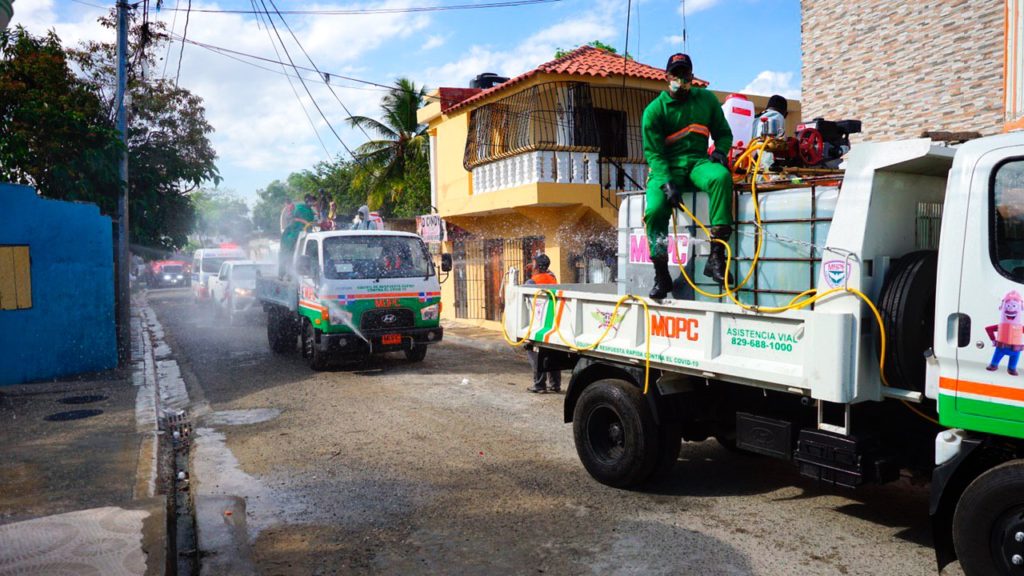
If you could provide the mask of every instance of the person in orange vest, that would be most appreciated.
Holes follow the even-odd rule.
[[[561,374],[559,370],[547,371],[543,370],[539,358],[538,350],[534,347],[528,347],[527,351],[529,360],[533,371],[533,386],[527,389],[529,392],[538,393],[552,392],[561,393]],[[549,271],[550,261],[549,257],[544,254],[539,254],[534,258],[533,274],[524,284],[531,285],[553,285],[558,283],[554,274]]]

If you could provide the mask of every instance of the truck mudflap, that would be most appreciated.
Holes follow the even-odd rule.
[[[404,329],[399,332],[384,332],[378,331],[364,332],[362,336],[352,333],[320,333],[317,344],[318,349],[329,354],[352,355],[406,350],[413,346],[435,344],[441,342],[443,338],[443,327],[439,326],[431,328],[411,329]]]
[[[650,368],[789,392],[837,403],[882,399],[881,384],[858,378],[861,341],[854,313],[796,310],[770,315],[744,311],[731,304],[679,300],[662,302],[623,301],[619,295],[570,290],[538,291],[534,286],[510,286],[507,290],[505,330],[513,340],[527,339],[539,347],[567,351],[586,351],[586,355],[643,368],[649,360]]]
[[[972,461],[971,457],[984,442],[982,438],[967,437],[962,440],[960,449],[955,456],[934,468],[931,479],[929,509],[933,534],[933,540],[938,570],[940,571],[957,558],[952,537],[953,516],[959,499],[965,488],[978,474],[971,465],[963,465]]]

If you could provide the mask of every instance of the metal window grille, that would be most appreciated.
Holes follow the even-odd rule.
[[[641,123],[644,109],[659,93],[654,90],[622,87],[596,86],[581,82],[550,82],[534,86],[473,110],[470,114],[470,123],[464,157],[464,167],[468,170],[487,163],[532,151],[555,151],[598,152],[602,161],[643,162]]]
[[[522,271],[527,269],[535,253],[543,250],[544,241],[542,237],[525,237],[510,239],[462,239],[453,241],[453,271],[455,275],[455,318],[500,321],[503,306],[501,301],[506,272],[509,266],[515,266]]]

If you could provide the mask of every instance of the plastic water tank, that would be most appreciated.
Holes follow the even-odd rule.
[[[754,103],[741,94],[732,94],[726,98],[722,108],[733,135],[733,148],[745,149],[752,135],[755,117]]]
[[[494,73],[487,72],[478,75],[470,82],[470,88],[488,89],[504,82],[509,78],[500,76]]]

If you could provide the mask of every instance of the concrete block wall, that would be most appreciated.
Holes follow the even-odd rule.
[[[115,368],[117,364],[114,310],[114,280],[111,218],[100,215],[97,205],[44,199],[38,196],[34,188],[0,183],[0,246],[29,246],[31,280],[31,308],[0,310],[0,385],[58,378]]]
[[[856,118],[863,121],[864,133],[854,141],[918,137],[924,131],[979,131],[986,135],[1000,132],[1004,121],[1004,2],[991,0],[802,0],[802,116],[806,120],[821,116],[830,119]]]

